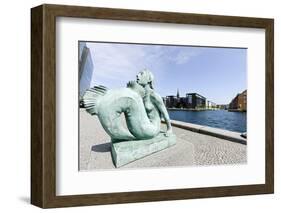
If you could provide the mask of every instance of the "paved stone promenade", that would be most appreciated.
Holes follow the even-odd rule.
[[[173,131],[177,137],[177,144],[171,147],[131,163],[117,169],[156,167],[193,166],[200,165],[210,165],[233,164],[239,164],[246,163],[246,153],[247,145],[242,144],[195,132],[176,127],[173,127]],[[98,116],[92,116],[85,112],[82,108],[80,111],[80,169],[82,171],[94,170],[101,169],[101,170],[116,169],[113,164],[110,151],[110,138],[103,129],[97,117]]]

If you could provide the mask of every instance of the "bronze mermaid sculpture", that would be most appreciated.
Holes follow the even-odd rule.
[[[172,132],[171,124],[168,113],[161,97],[161,96],[156,93],[153,88],[153,74],[147,70],[143,70],[137,74],[136,81],[129,81],[126,88],[114,89],[110,90],[103,86],[96,86],[86,91],[83,97],[83,101],[86,111],[92,115],[97,115],[103,128],[111,138],[112,143],[123,141],[142,140],[154,138],[160,133],[161,116],[164,118],[167,128],[165,135],[168,137]],[[121,116],[123,112],[126,120],[127,128],[121,125]]]

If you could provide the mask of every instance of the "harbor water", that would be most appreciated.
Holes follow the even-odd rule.
[[[225,110],[211,110],[197,111],[175,110],[168,110],[169,115],[170,119],[185,122],[201,125],[224,129],[237,132],[246,132],[247,128],[246,121],[246,117],[247,113],[245,112],[232,112]]]

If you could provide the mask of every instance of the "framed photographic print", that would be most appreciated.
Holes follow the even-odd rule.
[[[31,9],[31,204],[44,208],[169,200],[274,193],[274,26],[273,19],[192,14],[74,6],[45,4]]]

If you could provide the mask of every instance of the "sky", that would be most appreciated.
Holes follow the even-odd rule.
[[[116,43],[107,43],[87,42],[86,45],[90,49],[94,67],[92,78],[91,86],[99,85],[103,85],[111,89],[116,88],[125,87],[127,82],[136,79],[136,74],[144,69],[150,70],[154,76],[154,90],[163,97],[170,95],[176,95],[178,89],[181,97],[183,97],[188,93],[196,92],[217,104],[227,104],[239,93],[247,88],[247,49],[241,48],[227,48],[209,47],[162,45],[138,44]]]

